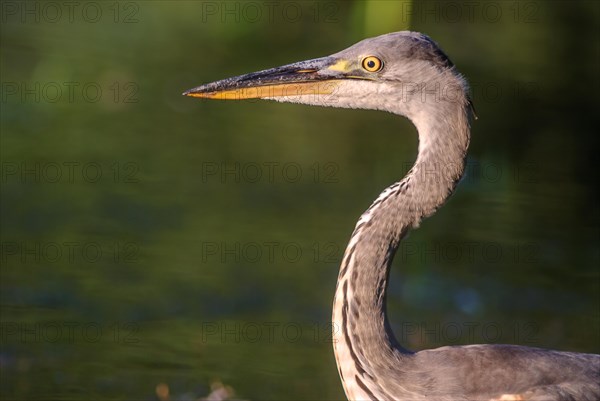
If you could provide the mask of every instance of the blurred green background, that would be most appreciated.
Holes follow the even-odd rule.
[[[413,349],[472,343],[511,343],[586,352],[600,352],[598,167],[599,3],[546,1],[458,2],[351,1],[237,2],[206,1],[60,2],[4,1],[1,12],[1,264],[0,398],[16,400],[98,399],[149,400],[161,398],[194,399],[209,394],[211,383],[224,382],[243,400],[330,400],[343,398],[330,341],[330,312],[339,262],[356,220],[380,191],[403,176],[416,157],[417,137],[411,122],[382,112],[330,109],[263,101],[217,102],[181,97],[181,91],[221,78],[334,53],[366,37],[406,29],[422,31],[438,42],[469,81],[479,120],[474,123],[466,177],[449,203],[406,239],[394,262],[388,299],[392,323],[400,342]]]

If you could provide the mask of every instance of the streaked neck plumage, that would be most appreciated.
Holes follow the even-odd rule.
[[[464,97],[450,101],[442,101],[419,109],[423,111],[416,115],[408,115],[419,131],[419,152],[414,166],[404,178],[386,189],[360,218],[353,233],[342,261],[334,300],[333,317],[333,328],[334,350],[339,371],[346,394],[349,399],[400,399],[399,391],[411,396],[410,380],[400,380],[396,383],[379,383],[376,378],[407,373],[412,353],[402,348],[396,340],[391,330],[386,311],[386,293],[391,263],[400,241],[410,228],[417,227],[422,219],[434,213],[452,193],[463,172],[465,158],[470,136],[469,124],[471,109],[467,96],[463,93]],[[399,114],[409,113],[393,110]]]

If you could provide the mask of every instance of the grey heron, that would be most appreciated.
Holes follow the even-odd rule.
[[[424,218],[432,215],[449,197],[463,174],[473,112],[466,81],[438,45],[424,34],[402,31],[367,39],[330,56],[300,62],[209,83],[184,92],[187,96],[215,99],[237,99],[260,98],[322,106],[383,110],[406,117],[416,126],[420,138],[416,163],[403,179],[384,190],[358,221],[342,260],[333,304],[334,352],[341,380],[347,397],[352,400],[495,401],[525,400],[536,401],[600,401],[600,355],[565,352],[513,345],[484,345],[450,346],[413,352],[402,347],[393,335],[386,311],[386,292],[392,260],[402,238]]]

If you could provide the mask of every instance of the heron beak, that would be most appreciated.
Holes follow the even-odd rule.
[[[325,57],[317,59],[305,61],[225,79],[197,87],[184,92],[182,95],[201,98],[237,100],[246,99],[283,97],[305,95],[313,95],[330,94],[334,92],[340,79],[349,78],[348,61],[331,57]]]

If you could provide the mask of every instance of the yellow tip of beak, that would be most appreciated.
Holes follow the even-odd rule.
[[[285,97],[307,95],[314,95],[329,94],[333,93],[337,85],[335,81],[306,82],[300,82],[285,84],[268,85],[233,89],[227,89],[219,91],[199,93],[186,93],[186,96],[200,98],[224,100],[237,100],[262,98]]]

